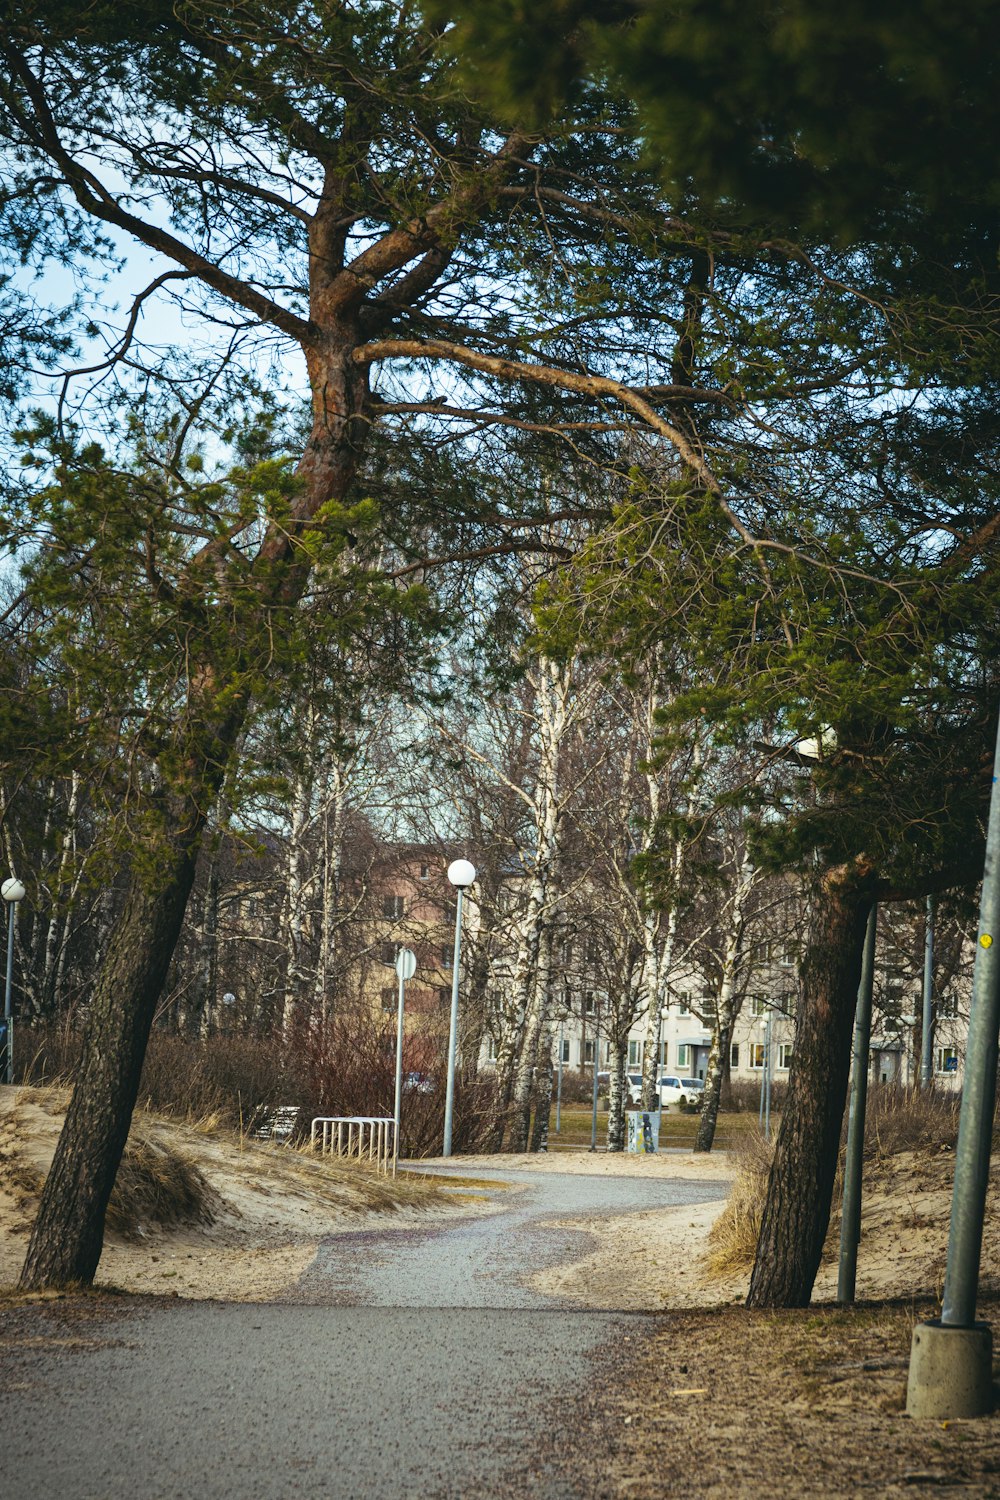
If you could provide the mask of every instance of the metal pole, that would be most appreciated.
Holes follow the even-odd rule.
[[[853,1049],[853,1070],[851,1088],[843,1197],[837,1299],[842,1304],[854,1303],[855,1298],[857,1253],[860,1236],[864,1133],[869,1070],[869,1052],[874,980],[874,963],[878,904],[873,903],[868,918],[857,1004]]]
[[[405,995],[404,967],[400,963],[398,974],[397,1038],[396,1043],[394,1105],[393,1158],[392,1166],[393,1176],[397,1174],[401,1117],[402,1071]]]
[[[12,1012],[12,986],[14,939],[14,913],[17,902],[11,900],[8,904],[8,935],[6,969],[5,998],[4,1010],[6,1051],[5,1064],[5,1083],[9,1085],[13,1083],[13,1035]]]
[[[933,1033],[933,962],[934,940],[934,896],[928,896],[926,900],[925,945],[923,983],[920,1084],[922,1090],[930,1089],[932,1081]]]
[[[599,1007],[595,1012],[595,1022],[593,1046],[593,1074],[592,1097],[592,1126],[590,1152],[596,1152],[597,1130],[598,1084],[599,1050]]]
[[[765,1022],[765,1039],[763,1045],[762,1070],[761,1076],[758,1127],[763,1132],[764,1124],[765,1089],[766,1083],[767,1034]]]
[[[452,987],[444,1129],[443,1157],[452,1156],[452,1133],[458,1024],[459,974],[463,901],[463,886],[457,886],[456,922],[454,944]]]
[[[1000,735],[998,731],[988,825],[986,853],[957,1146],[951,1220],[941,1320],[943,1326],[967,1328],[974,1324],[995,1099],[1000,1009],[1000,791]]]
[[[560,1021],[558,1048],[557,1071],[557,1087],[555,1133],[559,1135],[561,1126],[561,1103],[563,1056],[563,1039],[564,1023]]]
[[[769,1011],[767,1019],[765,1034],[765,1075],[764,1084],[765,1096],[764,1129],[765,1138],[770,1140],[771,1086],[772,1064],[772,1030],[773,1012]]]

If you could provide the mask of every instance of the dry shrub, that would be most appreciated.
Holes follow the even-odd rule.
[[[766,1196],[768,1179],[774,1150],[773,1140],[766,1139],[761,1132],[754,1130],[743,1135],[732,1151],[735,1168],[735,1176],[727,1205],[711,1229],[709,1237],[710,1250],[706,1265],[712,1274],[723,1276],[745,1271],[753,1265]]]
[[[960,1094],[929,1089],[905,1088],[888,1085],[877,1085],[869,1088],[866,1108],[864,1153],[867,1160],[881,1162],[902,1152],[935,1152],[954,1149],[957,1142]],[[844,1138],[846,1142],[847,1115],[845,1111]]]
[[[127,1239],[139,1238],[149,1224],[162,1227],[213,1223],[218,1196],[192,1161],[181,1153],[149,1138],[132,1134],[129,1139],[119,1169],[107,1212],[107,1227]]]
[[[279,1037],[267,1039],[228,1034],[192,1039],[155,1029],[150,1037],[139,1090],[139,1105],[149,1112],[252,1134],[277,1106],[295,1106],[301,1113],[293,1142],[308,1141],[311,1119],[321,1115],[390,1116],[394,1108],[395,1018],[344,1012],[321,1028],[304,1028],[288,1045]],[[402,1112],[402,1153],[413,1158],[437,1154],[442,1147],[445,1086],[443,1043],[433,1035],[407,1036],[403,1073],[419,1073],[426,1087],[404,1092]],[[33,1030],[30,1060],[26,1049],[23,1082],[37,1084],[72,1083],[79,1058],[80,1034],[63,1025]],[[494,1088],[492,1074],[479,1079],[456,1079],[453,1143],[456,1152],[477,1150],[491,1117]]]
[[[758,1114],[760,1106],[761,1080],[757,1078],[749,1079],[743,1078],[735,1079],[731,1078],[723,1088],[720,1100],[720,1109],[724,1112]],[[780,1114],[787,1094],[787,1082],[772,1077],[771,1096],[771,1114]]]

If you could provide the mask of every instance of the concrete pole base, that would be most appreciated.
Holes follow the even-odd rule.
[[[979,1322],[969,1328],[948,1326],[936,1319],[915,1326],[912,1339],[906,1409],[908,1415],[917,1418],[949,1419],[984,1416],[993,1410],[992,1337],[989,1324]]]

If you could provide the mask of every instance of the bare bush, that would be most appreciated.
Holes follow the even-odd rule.
[[[954,1148],[957,1143],[960,1093],[883,1085],[869,1088],[866,1112],[864,1153],[867,1160],[879,1161],[906,1151],[937,1151]],[[847,1117],[845,1113],[844,1138],[846,1142]]]
[[[757,1079],[731,1079],[723,1089],[720,1101],[720,1110],[725,1112],[758,1114],[760,1108],[761,1080]],[[780,1114],[787,1095],[787,1082],[772,1079],[771,1094],[771,1112]]]

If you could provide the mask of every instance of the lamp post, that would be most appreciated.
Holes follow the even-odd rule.
[[[395,1071],[393,1158],[393,1177],[397,1172],[401,1115],[402,1073],[405,1000],[405,984],[416,973],[416,956],[413,950],[404,947],[399,950],[395,962],[395,967],[399,982],[398,990],[397,1027]]]
[[[222,1013],[222,1026],[224,1031],[227,1032],[231,1029],[231,1019],[233,1015],[233,1008],[236,1003],[236,995],[230,991],[226,991],[221,995]]]
[[[447,878],[457,892],[456,919],[454,945],[452,987],[443,1145],[443,1157],[452,1156],[452,1140],[455,1076],[457,1049],[459,982],[463,897],[465,891],[475,882],[476,869],[468,860],[458,859],[449,864]]]
[[[557,1080],[556,1113],[555,1133],[559,1135],[561,1128],[561,1107],[562,1087],[564,1022],[560,1018],[557,1061]]]
[[[1000,1015],[1000,730],[999,726],[992,781],[971,1006],[955,1165],[951,1216],[941,1318],[914,1328],[908,1380],[907,1411],[911,1417],[946,1419],[984,1415],[993,1408],[992,1339],[989,1325],[975,1318],[995,1101]]]
[[[25,887],[19,880],[12,876],[0,885],[0,895],[8,908],[8,931],[4,1015],[4,1050],[5,1056],[4,1083],[13,1084],[12,982],[15,915],[17,903],[23,899],[26,893]]]
[[[598,1100],[598,1079],[600,1044],[600,1000],[595,998],[593,1053],[592,1102],[592,1115],[590,1151],[596,1153]]]

